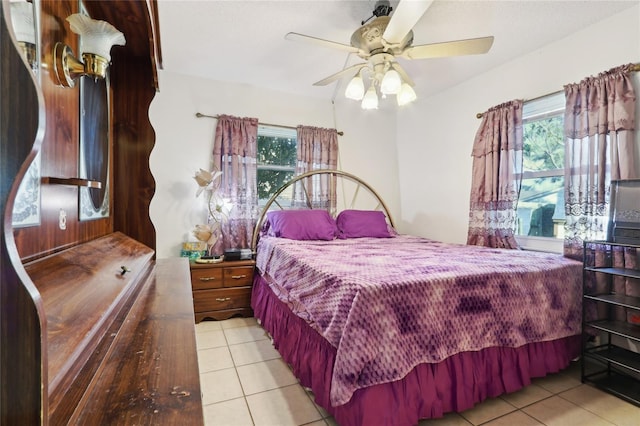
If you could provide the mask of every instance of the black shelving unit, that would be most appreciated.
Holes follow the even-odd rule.
[[[640,245],[618,243],[605,241],[584,241],[583,299],[582,380],[632,403],[640,407],[640,353],[629,350],[626,346],[640,345],[640,297],[630,296],[616,292],[615,281],[616,277],[624,278],[630,285],[637,286],[640,295]],[[635,268],[620,267],[614,264],[614,259],[626,251],[627,256],[635,257]],[[628,317],[638,317],[638,323]],[[634,345],[626,345],[629,341]]]

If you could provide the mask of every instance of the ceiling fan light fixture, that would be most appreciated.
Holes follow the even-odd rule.
[[[354,100],[359,101],[363,99],[365,91],[363,80],[359,73],[352,78],[347,87],[345,91],[345,97]]]
[[[367,91],[362,100],[361,107],[366,110],[374,109],[378,109],[378,97],[374,85],[372,84]]]
[[[385,74],[380,85],[381,93],[388,95],[393,94],[397,94],[400,90],[403,82],[398,72],[393,69],[389,69]]]
[[[284,37],[289,40],[303,41],[348,52],[367,62],[352,65],[315,83],[314,86],[323,86],[358,72],[351,80],[344,92],[347,99],[360,100],[363,109],[377,109],[379,99],[376,90],[380,88],[380,94],[383,100],[389,95],[396,95],[397,105],[402,106],[414,101],[417,97],[413,88],[414,84],[410,76],[395,58],[403,58],[409,60],[471,55],[487,53],[493,44],[494,37],[490,36],[417,45],[413,45],[414,37],[413,28],[435,0],[395,0],[392,8],[389,0],[377,0],[372,16],[361,22],[361,26],[352,33],[350,44],[345,44],[307,35],[291,32]],[[367,71],[364,75],[372,80],[373,90],[371,88],[365,93],[360,77],[362,70]]]
[[[416,100],[417,96],[415,92],[411,86],[404,82],[401,86],[400,90],[397,94],[397,103],[399,106],[403,106],[412,102]]]

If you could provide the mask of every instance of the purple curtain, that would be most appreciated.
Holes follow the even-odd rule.
[[[467,244],[491,247],[517,249],[518,245],[514,237],[517,221],[516,209],[521,184],[523,161],[522,152],[523,148],[522,125],[522,100],[514,100],[489,109],[483,115],[481,125],[476,135],[472,152],[473,161],[470,203],[470,217]]]
[[[297,158],[295,175],[299,175],[312,170],[325,169],[333,169],[337,168],[338,148],[337,130],[333,129],[320,128],[300,125],[297,129]],[[303,180],[294,185],[293,202],[294,206],[303,207],[320,208],[330,210],[335,209],[336,203],[336,188],[337,184],[335,176],[317,175]]]
[[[581,260],[584,240],[605,239],[606,233],[611,179],[628,179],[636,177],[635,166],[634,142],[635,92],[629,75],[631,64],[608,70],[595,77],[589,77],[578,83],[565,86],[566,104],[565,115],[565,212],[566,216],[564,250],[566,256]]]
[[[221,222],[222,238],[217,241],[211,252],[221,254],[226,248],[245,248],[250,247],[253,231],[258,215],[257,176],[257,140],[258,118],[242,118],[225,115],[221,115],[218,119],[214,140],[213,159],[214,166],[222,172],[220,187],[218,191],[221,197],[228,199],[233,204],[228,219]]]

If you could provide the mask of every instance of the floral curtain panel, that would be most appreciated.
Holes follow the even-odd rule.
[[[517,221],[516,209],[521,184],[523,163],[522,110],[522,100],[514,100],[492,108],[483,114],[482,121],[474,142],[472,154],[473,159],[472,182],[470,201],[470,219],[467,244],[491,247],[517,249],[518,245],[514,237]]]
[[[258,215],[257,174],[257,140],[258,118],[242,118],[225,115],[219,115],[214,139],[213,160],[214,166],[222,172],[219,190],[221,197],[228,199],[232,206],[228,219],[221,222],[222,238],[218,240],[212,249],[212,253],[220,253],[229,248],[243,248],[250,247],[253,231]]]
[[[566,105],[565,114],[565,208],[566,216],[564,250],[564,255],[581,260],[584,240],[602,239],[606,237],[611,179],[628,179],[636,177],[634,138],[635,92],[629,75],[632,65],[628,64],[606,71],[595,77],[589,77],[578,83],[565,86]]]
[[[324,169],[333,169],[337,168],[338,148],[337,130],[299,125],[297,129],[297,158],[295,175],[299,175],[313,170]],[[294,206],[326,209],[330,211],[336,208],[336,188],[337,184],[335,176],[317,175],[300,181],[293,186],[293,202]]]

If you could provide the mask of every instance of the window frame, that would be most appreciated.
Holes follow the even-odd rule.
[[[258,137],[267,137],[289,139],[295,140],[297,149],[297,129],[282,126],[268,125],[261,125],[258,126]],[[261,164],[257,161],[256,168],[256,185],[259,185],[259,170],[279,171],[290,172],[295,176],[297,158],[296,158],[293,165]],[[263,209],[269,198],[265,199],[258,198],[258,205],[259,211]]]
[[[523,126],[530,121],[536,121],[563,115],[565,110],[565,98],[563,90],[537,98],[523,103]],[[515,238],[521,248],[527,250],[559,253],[563,252],[564,242],[562,238],[520,235],[515,235]],[[539,178],[564,176],[564,167],[560,169],[551,169],[539,171],[523,171],[521,176],[522,180]]]

